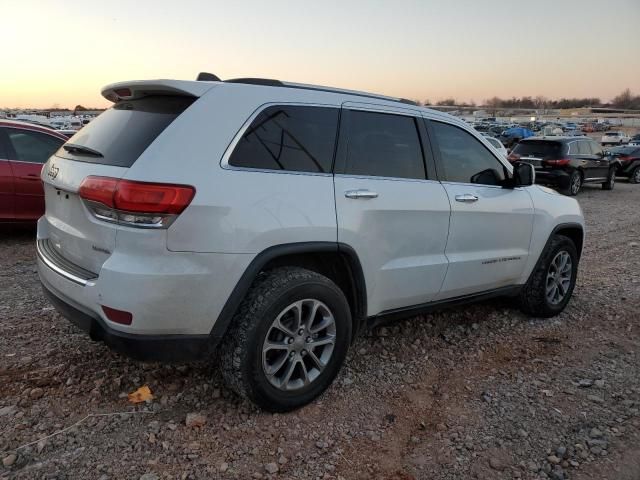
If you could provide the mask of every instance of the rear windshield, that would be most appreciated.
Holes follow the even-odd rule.
[[[150,144],[156,139],[159,134],[193,103],[195,97],[175,96],[150,96],[139,99],[119,102],[104,112],[76,133],[72,141],[66,144],[88,149],[77,148],[67,151],[64,147],[60,148],[56,155],[61,157],[84,162],[96,163],[115,166],[130,167]],[[87,151],[94,154],[86,154]]]
[[[562,154],[563,146],[561,142],[547,141],[522,141],[517,144],[512,153],[525,157],[529,156],[546,159],[549,158],[559,158]]]

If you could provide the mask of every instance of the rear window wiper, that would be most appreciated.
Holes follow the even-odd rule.
[[[103,154],[91,148],[79,145],[66,143],[68,144],[63,144],[63,148],[70,153],[73,153],[79,155],[84,155],[98,157],[103,157]]]

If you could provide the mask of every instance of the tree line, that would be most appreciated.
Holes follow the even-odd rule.
[[[495,96],[486,100],[483,106],[491,109],[508,108],[539,109],[537,110],[552,109],[561,109],[591,107],[608,107],[624,109],[640,109],[640,95],[634,95],[630,89],[626,89],[614,98],[608,103],[603,103],[600,98],[596,97],[578,98],[562,98],[554,100],[543,96],[533,96],[514,97],[505,99]],[[474,107],[477,105],[473,102],[460,102],[453,98],[447,98],[436,102],[435,104],[429,100],[425,100],[424,105],[449,106]]]

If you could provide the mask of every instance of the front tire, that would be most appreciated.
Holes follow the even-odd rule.
[[[551,239],[520,295],[520,302],[522,311],[529,315],[537,317],[548,318],[556,315],[563,311],[569,301],[575,286],[578,267],[578,257],[576,248],[572,240],[562,235],[554,235]]]
[[[613,190],[615,185],[616,170],[614,166],[613,168],[610,168],[606,182],[602,183],[602,189],[605,190]]]
[[[256,281],[236,314],[221,346],[221,367],[223,376],[228,386],[242,397],[249,399],[263,409],[274,412],[284,412],[296,409],[310,402],[319,395],[330,385],[342,366],[351,341],[352,323],[349,305],[343,292],[329,279],[315,272],[295,267],[282,267],[264,273]]]
[[[629,182],[633,184],[640,184],[640,166],[638,166],[634,168],[630,174],[629,178]]]

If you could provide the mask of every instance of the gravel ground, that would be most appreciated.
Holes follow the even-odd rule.
[[[529,319],[503,299],[417,318],[373,331],[357,340],[337,381],[319,400],[293,414],[268,415],[237,399],[223,387],[216,367],[202,363],[171,365],[132,362],[91,341],[52,309],[40,292],[34,261],[33,230],[7,231],[0,234],[0,478],[93,479],[227,478],[418,479],[584,479],[639,480],[640,468],[640,188],[620,181],[611,193],[589,185],[578,197],[586,214],[589,232],[574,298],[561,316],[549,320]],[[146,383],[156,398],[140,407],[128,403],[127,394]]]

